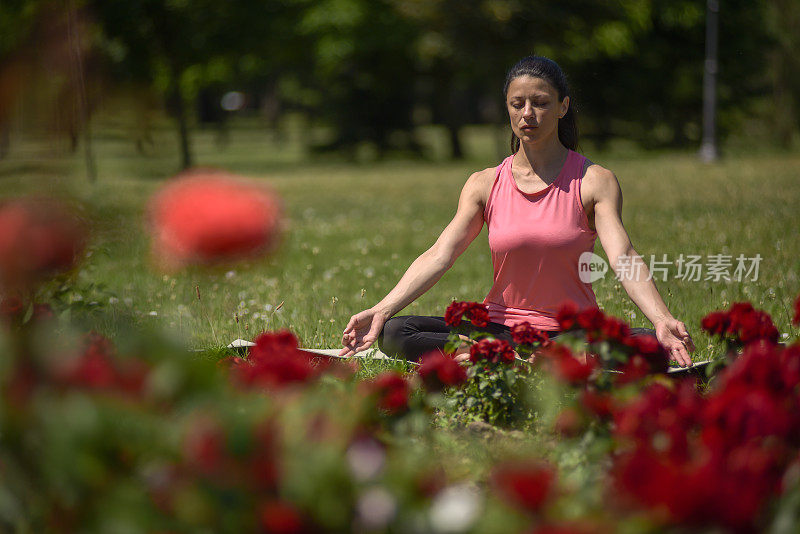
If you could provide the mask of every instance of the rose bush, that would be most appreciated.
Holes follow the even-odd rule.
[[[443,353],[425,355],[416,373],[373,362],[379,372],[347,370],[299,348],[297,336],[287,331],[260,333],[247,353],[222,359],[221,365],[146,331],[119,342],[96,333],[81,335],[78,326],[17,295],[3,294],[0,346],[6,351],[0,367],[0,530],[13,532],[150,531],[342,532],[346,531],[499,532],[751,532],[776,530],[800,515],[800,343],[780,345],[770,316],[744,302],[706,317],[703,328],[727,343],[722,369],[708,386],[665,377],[666,355],[654,339],[633,335],[627,324],[596,309],[580,310],[566,303],[557,315],[563,334],[553,341],[529,325],[514,325],[510,342],[479,331],[488,323],[488,311],[479,303],[455,303],[447,310],[455,342],[467,334],[472,342],[469,361],[461,365]],[[36,272],[15,278],[37,283],[75,264],[73,260],[30,264]],[[211,242],[209,256],[184,256],[185,261],[222,261],[232,249]]]

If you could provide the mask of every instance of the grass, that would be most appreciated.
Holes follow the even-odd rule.
[[[111,313],[98,315],[98,329],[115,328],[104,316],[133,317],[141,325],[154,325],[177,333],[195,348],[215,349],[236,338],[250,338],[263,329],[290,328],[306,348],[336,347],[349,316],[375,303],[390,290],[414,258],[432,244],[454,213],[461,186],[470,172],[499,163],[498,144],[493,130],[475,127],[464,134],[470,158],[461,162],[443,161],[442,134],[434,129],[423,132],[431,147],[426,160],[394,160],[347,163],[336,159],[305,156],[299,141],[303,124],[288,124],[281,143],[261,125],[247,120],[232,126],[227,147],[218,146],[213,130],[196,132],[193,142],[198,164],[223,167],[269,183],[284,199],[290,228],[276,255],[256,264],[209,272],[160,273],[152,267],[143,217],[147,197],[176,170],[177,154],[173,132],[158,122],[153,129],[153,142],[142,155],[135,150],[130,123],[122,116],[105,114],[94,122],[94,144],[99,180],[93,185],[86,182],[80,152],[72,155],[44,136],[12,136],[11,152],[0,164],[0,198],[29,193],[65,196],[80,204],[94,226],[90,254],[74,278],[74,288],[67,298]],[[800,289],[800,242],[796,237],[800,199],[800,154],[729,154],[717,165],[705,165],[688,153],[598,152],[588,149],[587,156],[616,172],[624,193],[623,221],[639,254],[675,261],[680,254],[717,255],[762,256],[757,281],[677,281],[675,265],[670,267],[668,280],[657,284],[671,312],[688,325],[698,347],[694,359],[706,359],[715,346],[699,329],[700,319],[708,312],[745,299],[770,313],[781,332],[796,337],[789,310]],[[407,308],[404,313],[441,315],[451,299],[482,300],[491,285],[492,270],[485,230],[435,287]],[[606,312],[627,319],[634,326],[651,326],[612,277],[594,283],[599,304]],[[603,254],[598,240],[596,252]]]

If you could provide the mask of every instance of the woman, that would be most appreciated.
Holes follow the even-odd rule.
[[[442,317],[391,317],[434,285],[480,232],[486,220],[494,270],[494,283],[485,300],[491,321],[485,331],[510,340],[509,327],[523,320],[550,334],[558,335],[555,315],[561,303],[571,299],[580,309],[597,306],[590,282],[580,281],[579,256],[591,251],[598,236],[615,272],[626,269],[621,281],[631,299],[654,325],[654,330],[638,329],[655,335],[674,361],[689,366],[694,345],[685,325],[672,316],[649,277],[647,267],[635,251],[621,220],[622,195],[615,174],[577,154],[577,130],[565,75],[556,63],[544,57],[530,56],[519,61],[507,74],[504,91],[512,132],[512,153],[500,166],[473,173],[463,187],[455,216],[433,245],[413,262],[396,286],[378,304],[353,316],[343,333],[341,355],[350,355],[366,349],[379,339],[382,351],[411,359],[444,346],[449,330]],[[467,359],[470,344],[466,338],[454,357],[459,361]],[[639,271],[630,270],[630,265],[639,263]]]

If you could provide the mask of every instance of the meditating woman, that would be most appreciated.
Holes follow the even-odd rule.
[[[615,174],[575,152],[578,139],[574,112],[565,75],[556,63],[544,57],[528,56],[513,66],[506,77],[504,93],[512,131],[512,154],[497,167],[473,173],[462,189],[456,214],[434,244],[411,264],[396,286],[378,304],[351,317],[343,333],[341,355],[350,355],[370,347],[377,339],[383,352],[413,360],[428,352],[444,347],[450,330],[442,317],[393,316],[433,286],[481,231],[486,221],[495,279],[485,301],[491,322],[483,330],[510,341],[510,326],[525,321],[554,337],[558,335],[557,310],[568,299],[582,309],[598,306],[589,280],[581,280],[578,263],[586,261],[598,236],[614,271],[626,270],[620,281],[630,297],[653,325],[655,329],[633,329],[639,335],[655,335],[674,361],[689,366],[694,345],[684,323],[672,316],[649,276],[648,269],[633,247],[621,220],[622,194]],[[466,338],[453,357],[460,361],[469,357],[469,342]]]

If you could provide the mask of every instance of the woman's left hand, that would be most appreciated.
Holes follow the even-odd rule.
[[[656,333],[657,339],[667,351],[671,361],[675,361],[682,366],[690,366],[692,363],[690,352],[694,352],[695,347],[684,323],[673,318],[661,321],[654,325]]]

